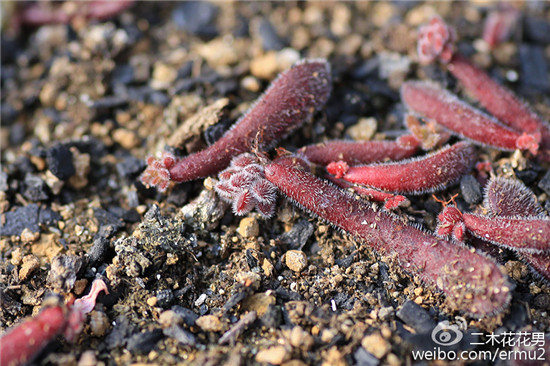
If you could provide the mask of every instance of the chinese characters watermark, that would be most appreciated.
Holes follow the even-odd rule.
[[[461,319],[455,324],[443,320],[431,331],[431,339],[437,346],[430,350],[418,350],[412,352],[413,360],[446,360],[450,361],[463,360],[481,360],[494,362],[499,361],[521,360],[530,361],[549,361],[548,352],[550,344],[550,338],[542,332],[529,332],[525,331],[513,332],[509,331],[498,333],[487,333],[473,332],[469,334],[469,345],[468,350],[457,350],[457,347],[452,347],[462,341],[464,344],[465,334],[467,329],[465,320]]]

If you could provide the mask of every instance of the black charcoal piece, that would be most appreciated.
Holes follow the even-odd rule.
[[[65,146],[61,144],[58,144],[48,149],[47,154],[47,161],[49,170],[58,178],[61,180],[66,180],[75,174],[75,168],[73,162],[73,158],[72,154],[69,149]]]
[[[397,317],[417,331],[419,333],[423,334],[431,332],[435,328],[436,324],[434,320],[433,321],[428,312],[419,305],[414,302],[408,299],[403,305],[396,313]]]

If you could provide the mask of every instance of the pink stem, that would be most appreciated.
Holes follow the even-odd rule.
[[[418,44],[418,51],[421,62],[429,63],[439,59],[457,79],[467,91],[475,97],[487,111],[505,124],[517,130],[537,137],[537,144],[542,137],[542,147],[539,156],[544,159],[550,161],[550,125],[535,113],[510,90],[496,82],[484,71],[475,66],[455,50],[454,43],[456,36],[454,30],[450,27],[439,17],[434,17],[429,24],[420,28]],[[501,24],[508,26],[517,18],[517,9],[501,9]],[[488,27],[498,34],[502,33],[498,27]],[[493,38],[488,35],[490,43]]]
[[[448,66],[449,71],[456,77],[468,92],[472,94],[480,103],[484,108],[502,122],[517,130],[530,134],[541,133],[543,147],[546,151],[550,149],[550,127],[547,122],[543,121],[541,117],[536,114],[510,90],[496,82],[485,73],[459,54],[455,54]],[[550,156],[550,151],[544,153]]]
[[[217,142],[206,149],[176,161],[171,161],[170,166],[165,166],[169,173],[169,179],[176,182],[182,182],[200,178],[217,173],[228,165],[233,157],[251,150],[255,141],[259,142],[258,150],[271,148],[275,142],[284,137],[297,128],[305,121],[311,118],[314,111],[324,105],[330,93],[331,88],[329,64],[324,60],[303,60],[279,76],[271,85],[265,93],[241,119],[223,136]],[[142,181],[148,185],[166,186],[163,179],[159,177],[159,160],[151,160],[150,165],[142,175]]]
[[[523,253],[522,256],[525,261],[529,264],[534,271],[548,282],[550,282],[550,254],[537,254]]]
[[[384,211],[375,211],[366,203],[356,199],[346,192],[325,181],[314,176],[301,167],[296,167],[296,159],[289,157],[281,157],[265,167],[265,177],[294,202],[311,213],[358,238],[383,255],[393,255],[407,271],[419,276],[425,282],[435,285],[447,294],[450,303],[458,308],[480,317],[499,312],[508,304],[510,296],[510,286],[505,276],[493,261],[469,250],[465,247],[434,236],[412,226],[405,224],[396,217]]]
[[[37,354],[56,336],[62,333],[68,341],[74,341],[76,337],[81,331],[85,315],[94,308],[97,296],[102,291],[108,292],[105,283],[100,279],[95,279],[92,285],[92,288],[89,294],[80,299],[77,299],[73,305],[68,305],[58,304],[44,309],[35,317],[25,321],[3,335],[0,339],[0,365],[16,366],[25,364],[29,361]]]
[[[438,216],[439,223],[437,231],[438,234],[444,236],[452,234],[456,240],[463,242],[466,230],[476,237],[492,243],[499,246],[522,252],[533,253],[544,253],[548,254],[550,251],[550,219],[538,216],[517,217],[503,216],[494,216],[490,217],[467,213],[461,213],[455,206],[447,206]]]
[[[92,282],[92,287],[89,294],[81,298],[76,299],[70,310],[68,318],[67,326],[64,332],[65,338],[70,342],[74,341],[81,331],[86,315],[95,308],[97,296],[102,292],[109,293],[107,286],[102,279],[97,279]]]
[[[330,141],[318,144],[305,146],[297,152],[304,156],[313,163],[325,166],[331,162],[341,160],[351,165],[365,164],[382,161],[387,159],[392,160],[399,160],[410,157],[418,151],[419,142],[413,135],[401,136],[397,141]]]
[[[25,321],[3,335],[0,339],[0,365],[24,365],[29,361],[47,345],[54,337],[62,332],[66,325],[66,311],[63,305],[56,305],[56,306],[45,308],[35,317]]]
[[[442,189],[460,179],[461,176],[471,169],[477,157],[474,146],[466,142],[460,142],[452,146],[449,146],[422,157],[405,160],[401,162],[394,162],[364,166],[348,167],[340,163],[330,164],[326,169],[332,174],[336,174],[336,178],[342,177],[346,181],[357,183],[385,191],[404,194],[421,194]]]
[[[523,252],[534,253],[544,253],[548,254],[550,251],[550,220],[545,218],[533,217],[514,218],[506,217],[486,217],[479,215],[467,213],[463,214],[465,226],[473,235],[501,246]]]
[[[276,79],[265,93],[245,115],[221,138],[213,145],[202,151],[191,155],[177,162],[170,170],[171,179],[177,182],[181,182],[211,175],[226,167],[233,156],[250,150],[255,138],[259,136],[262,148],[267,148],[299,126],[312,115],[313,111],[325,104],[330,92],[330,70],[327,62],[323,60],[306,60],[299,63]]]
[[[432,83],[416,81],[404,83],[401,88],[402,99],[409,109],[416,113],[433,120],[459,135],[481,144],[504,150],[527,149],[536,154],[540,137],[538,131],[535,135],[521,134],[501,124],[495,119],[463,102],[456,96]]]

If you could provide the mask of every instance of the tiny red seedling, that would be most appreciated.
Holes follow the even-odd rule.
[[[0,337],[0,365],[13,366],[23,365],[29,361],[34,357],[52,340],[57,336],[61,334],[69,341],[73,342],[81,331],[86,314],[90,312],[94,308],[98,294],[103,291],[108,292],[106,284],[100,279],[96,279],[93,283],[89,294],[79,299],[75,300],[73,304],[64,304],[57,298],[52,298],[53,303],[46,304],[46,308],[33,318],[23,322]]]
[[[455,31],[450,27],[439,17],[435,17],[426,25],[419,29],[418,52],[420,61],[424,63],[430,63],[436,60],[440,60],[467,91],[477,99],[484,108],[501,122],[506,124],[517,131],[538,137],[541,142],[541,150],[538,156],[546,160],[550,160],[550,125],[534,112],[510,90],[496,82],[485,72],[473,64],[454,49]]]

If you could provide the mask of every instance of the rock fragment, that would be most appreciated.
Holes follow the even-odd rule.
[[[285,263],[289,269],[295,272],[300,272],[306,268],[308,263],[306,254],[299,250],[290,250],[285,253]]]

